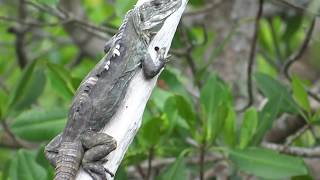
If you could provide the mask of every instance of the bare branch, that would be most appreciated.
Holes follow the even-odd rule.
[[[308,124],[306,124],[294,134],[293,135],[288,137],[284,145],[284,146],[288,147],[289,146],[297,139],[303,135],[311,126]]]
[[[308,157],[312,158],[316,157],[319,158],[320,156],[320,147],[309,148],[301,147],[287,147],[283,145],[276,144],[270,143],[263,143],[262,146],[268,149],[269,149],[284,153],[296,156],[304,157]]]

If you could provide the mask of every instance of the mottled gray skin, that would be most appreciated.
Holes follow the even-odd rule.
[[[129,83],[138,70],[142,68],[146,79],[150,79],[157,75],[163,67],[165,63],[165,47],[155,48],[157,52],[159,64],[154,64],[147,50],[149,44],[152,37],[162,25],[165,19],[178,9],[181,4],[181,0],[152,0],[144,4],[129,11],[126,16],[124,21],[117,34],[106,44],[105,50],[107,54],[86,77],[80,85],[73,100],[68,116],[68,121],[63,132],[56,137],[46,146],[45,151],[46,157],[56,169],[55,180],[71,180],[75,178],[80,166],[96,180],[102,180],[106,179],[106,173],[114,175],[101,165],[106,161],[106,156],[116,148],[116,142],[111,136],[99,132],[110,120],[117,110],[126,93]]]

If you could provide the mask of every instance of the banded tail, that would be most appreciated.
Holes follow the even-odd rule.
[[[74,180],[76,176],[80,166],[84,151],[82,145],[79,141],[75,141],[77,142],[63,142],[61,145],[58,155],[54,180]]]

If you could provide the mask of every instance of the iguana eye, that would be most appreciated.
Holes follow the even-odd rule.
[[[153,1],[153,5],[157,8],[161,5],[161,2],[159,1]]]

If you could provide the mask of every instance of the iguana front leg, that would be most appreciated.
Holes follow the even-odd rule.
[[[156,63],[153,61],[149,53],[147,52],[144,56],[141,63],[142,63],[142,67],[144,74],[144,75],[146,79],[150,79],[157,75],[164,66],[166,62],[165,55],[166,48],[162,48],[160,49],[159,47],[155,47],[155,50],[157,53]]]

